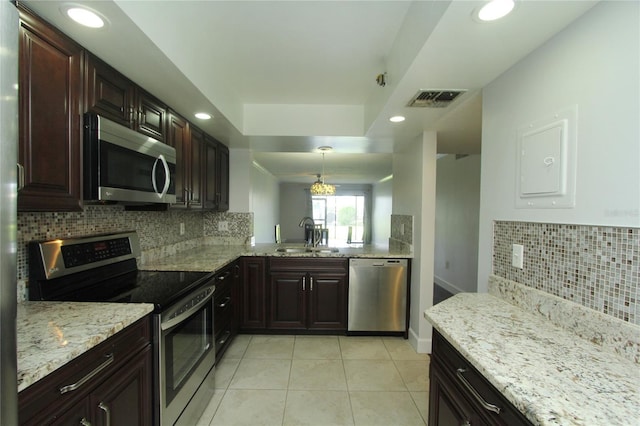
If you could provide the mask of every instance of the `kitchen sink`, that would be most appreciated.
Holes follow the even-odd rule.
[[[315,247],[280,247],[276,249],[276,252],[281,253],[339,253],[339,248]]]
[[[307,252],[307,249],[303,247],[281,247],[276,249],[276,252],[285,253],[303,253]]]

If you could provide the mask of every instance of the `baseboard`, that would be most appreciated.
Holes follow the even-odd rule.
[[[430,338],[427,339],[423,338],[422,339],[417,336],[413,329],[409,328],[409,334],[408,338],[409,342],[415,350],[419,353],[426,353],[430,354],[432,346],[432,339]]]
[[[463,292],[468,292],[465,290],[463,290],[459,288],[455,285],[437,276],[434,276],[434,283],[448,291],[450,293],[455,295],[455,294]]]

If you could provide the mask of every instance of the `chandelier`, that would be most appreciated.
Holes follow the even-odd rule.
[[[324,181],[324,157],[325,153],[322,151],[322,174],[317,174],[317,180],[311,185],[310,190],[311,195],[334,195],[336,190],[335,186],[330,184],[326,184]],[[330,149],[327,146],[323,151]],[[324,146],[319,149],[325,148]]]

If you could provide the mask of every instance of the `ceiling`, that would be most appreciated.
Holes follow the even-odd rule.
[[[63,15],[60,1],[27,0],[23,2],[76,41],[232,148],[252,149],[254,161],[284,182],[312,182],[322,166],[322,157],[315,149],[326,144],[335,148],[325,159],[325,178],[328,183],[373,183],[391,174],[391,153],[426,130],[438,132],[438,153],[480,153],[482,88],[592,7],[596,1],[518,1],[512,14],[500,21],[479,24],[471,15],[482,1],[348,1],[241,1],[184,1],[158,0],[72,1],[77,4],[86,4],[109,20],[108,28],[95,31],[77,26]],[[421,89],[461,89],[465,92],[446,108],[407,108],[406,103]],[[194,112],[203,110],[214,114],[214,118],[203,123],[192,117]],[[389,123],[388,117],[399,114],[408,117],[404,123]],[[385,72],[386,86],[377,85],[376,76]]]

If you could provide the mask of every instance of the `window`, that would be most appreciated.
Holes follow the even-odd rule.
[[[336,195],[334,196],[312,196],[312,200],[313,218],[316,224],[328,229],[329,241],[329,245],[336,246],[343,245],[349,243],[363,243],[365,232],[365,195]]]

